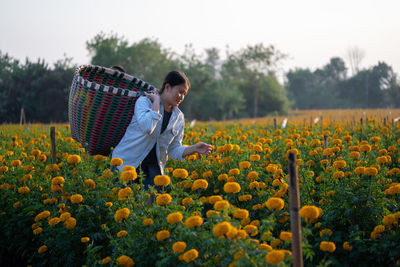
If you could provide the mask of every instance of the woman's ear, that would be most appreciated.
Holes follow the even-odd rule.
[[[163,90],[168,92],[171,88],[170,84],[168,83],[167,83],[164,88],[165,89]]]

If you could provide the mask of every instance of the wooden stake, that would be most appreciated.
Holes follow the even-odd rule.
[[[360,118],[360,126],[361,124],[360,133],[360,141],[362,141],[363,132],[362,127],[363,129],[363,118]]]
[[[26,124],[26,118],[24,110],[24,108],[21,108],[20,117],[20,125],[25,124]]]
[[[328,138],[325,134],[324,137],[324,149],[328,148],[327,147],[327,138]]]
[[[300,206],[300,201],[297,170],[296,161],[296,157],[294,152],[290,152],[289,155],[288,172],[289,170],[289,196],[290,216],[290,220],[292,236],[292,243],[293,267],[303,267],[302,246],[301,244],[302,240],[301,227],[301,223],[299,214]]]
[[[56,159],[56,153],[55,136],[55,128],[53,125],[50,129],[51,146],[52,150],[52,164],[56,164],[57,160]]]
[[[274,119],[274,129],[276,132],[277,128],[277,122],[275,117]]]

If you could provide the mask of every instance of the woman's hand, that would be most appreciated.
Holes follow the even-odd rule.
[[[194,145],[188,147],[184,150],[183,157],[196,153],[207,155],[209,155],[213,149],[212,145],[201,142]]]
[[[159,94],[157,90],[153,90],[155,91],[144,92],[146,97],[148,97],[154,104],[154,102],[158,102],[158,103],[160,102],[160,98]]]

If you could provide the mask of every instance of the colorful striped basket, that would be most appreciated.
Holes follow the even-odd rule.
[[[91,65],[83,65],[76,70],[72,83],[69,98],[69,121],[72,138],[79,142],[89,154],[94,154],[109,155],[111,148],[116,146],[123,136],[130,122],[134,112],[134,108],[137,98],[146,91],[156,90],[153,86],[135,77],[113,69]]]

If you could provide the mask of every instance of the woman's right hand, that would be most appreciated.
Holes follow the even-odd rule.
[[[158,102],[160,102],[160,98],[159,94],[157,90],[153,91],[147,92],[145,92],[145,96],[149,98],[153,103],[156,102],[160,103]]]

